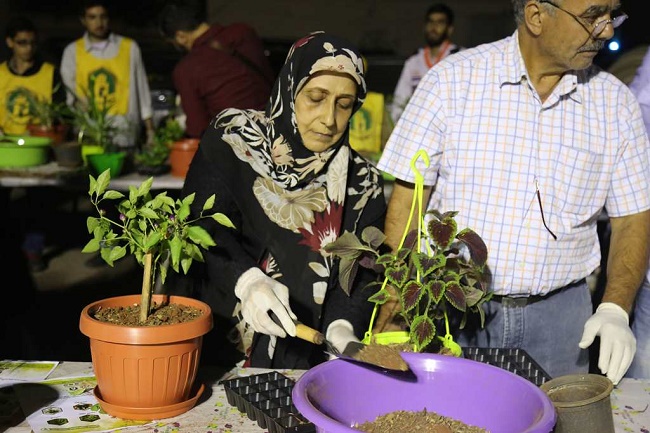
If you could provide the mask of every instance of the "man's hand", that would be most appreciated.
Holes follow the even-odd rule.
[[[616,385],[624,375],[632,362],[636,349],[636,340],[629,326],[629,315],[619,306],[610,302],[603,302],[585,324],[582,338],[578,345],[584,350],[592,344],[596,336],[600,336],[600,348],[598,364],[599,369]]]

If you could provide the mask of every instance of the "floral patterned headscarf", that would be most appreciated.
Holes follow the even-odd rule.
[[[344,144],[349,144],[349,126],[336,145],[323,152],[315,153],[305,147],[298,130],[294,104],[297,94],[314,74],[326,71],[348,74],[357,84],[357,95],[353,110],[354,114],[364,102],[367,91],[361,54],[347,41],[323,32],[314,32],[294,43],[289,52],[272,90],[272,95],[265,111],[265,117],[260,117],[260,112],[250,111],[243,112],[233,109],[222,112],[217,119],[217,125],[226,127],[228,134],[223,135],[223,139],[236,149],[250,155],[250,164],[261,176],[269,177],[287,189],[293,189],[306,184],[318,175]]]

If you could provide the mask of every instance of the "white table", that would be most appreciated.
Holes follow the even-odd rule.
[[[223,386],[219,384],[219,379],[277,371],[293,379],[299,378],[304,372],[303,370],[271,370],[244,368],[236,368],[224,374],[215,370],[205,369],[200,370],[200,377],[207,386],[211,386],[211,392],[206,391],[207,398],[202,398],[194,408],[179,416],[158,421],[143,427],[131,427],[121,431],[128,432],[143,432],[206,433],[210,432],[259,433],[266,431],[259,427],[256,421],[252,421],[244,414],[228,403]],[[613,392],[611,397],[616,433],[647,433],[650,428],[650,411],[648,407],[650,400],[650,380],[623,379]],[[62,362],[47,379],[75,376],[83,376],[93,371],[90,362]],[[9,433],[32,433],[28,422],[24,421],[18,425],[3,430],[0,424],[0,430]],[[81,433],[83,430],[76,430],[75,433]],[[0,379],[0,387],[4,386]]]

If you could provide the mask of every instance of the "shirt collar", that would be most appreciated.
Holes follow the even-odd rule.
[[[523,58],[521,54],[518,37],[518,30],[516,30],[506,41],[506,47],[503,52],[500,72],[499,76],[501,86],[508,84],[522,84],[529,79]],[[579,77],[580,71],[571,70],[565,73],[552,93],[561,96],[567,95],[578,102],[582,100],[578,86]]]
[[[94,50],[103,51],[110,45],[117,43],[117,38],[115,34],[111,32],[106,40],[99,43],[92,43],[89,37],[88,32],[85,32],[83,36],[84,43],[84,47],[87,53]]]

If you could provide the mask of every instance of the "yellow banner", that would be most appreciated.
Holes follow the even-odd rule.
[[[382,128],[384,113],[384,94],[375,92],[368,92],[363,105],[351,118],[350,133],[350,141],[351,147],[361,153],[380,153],[382,148]]]

